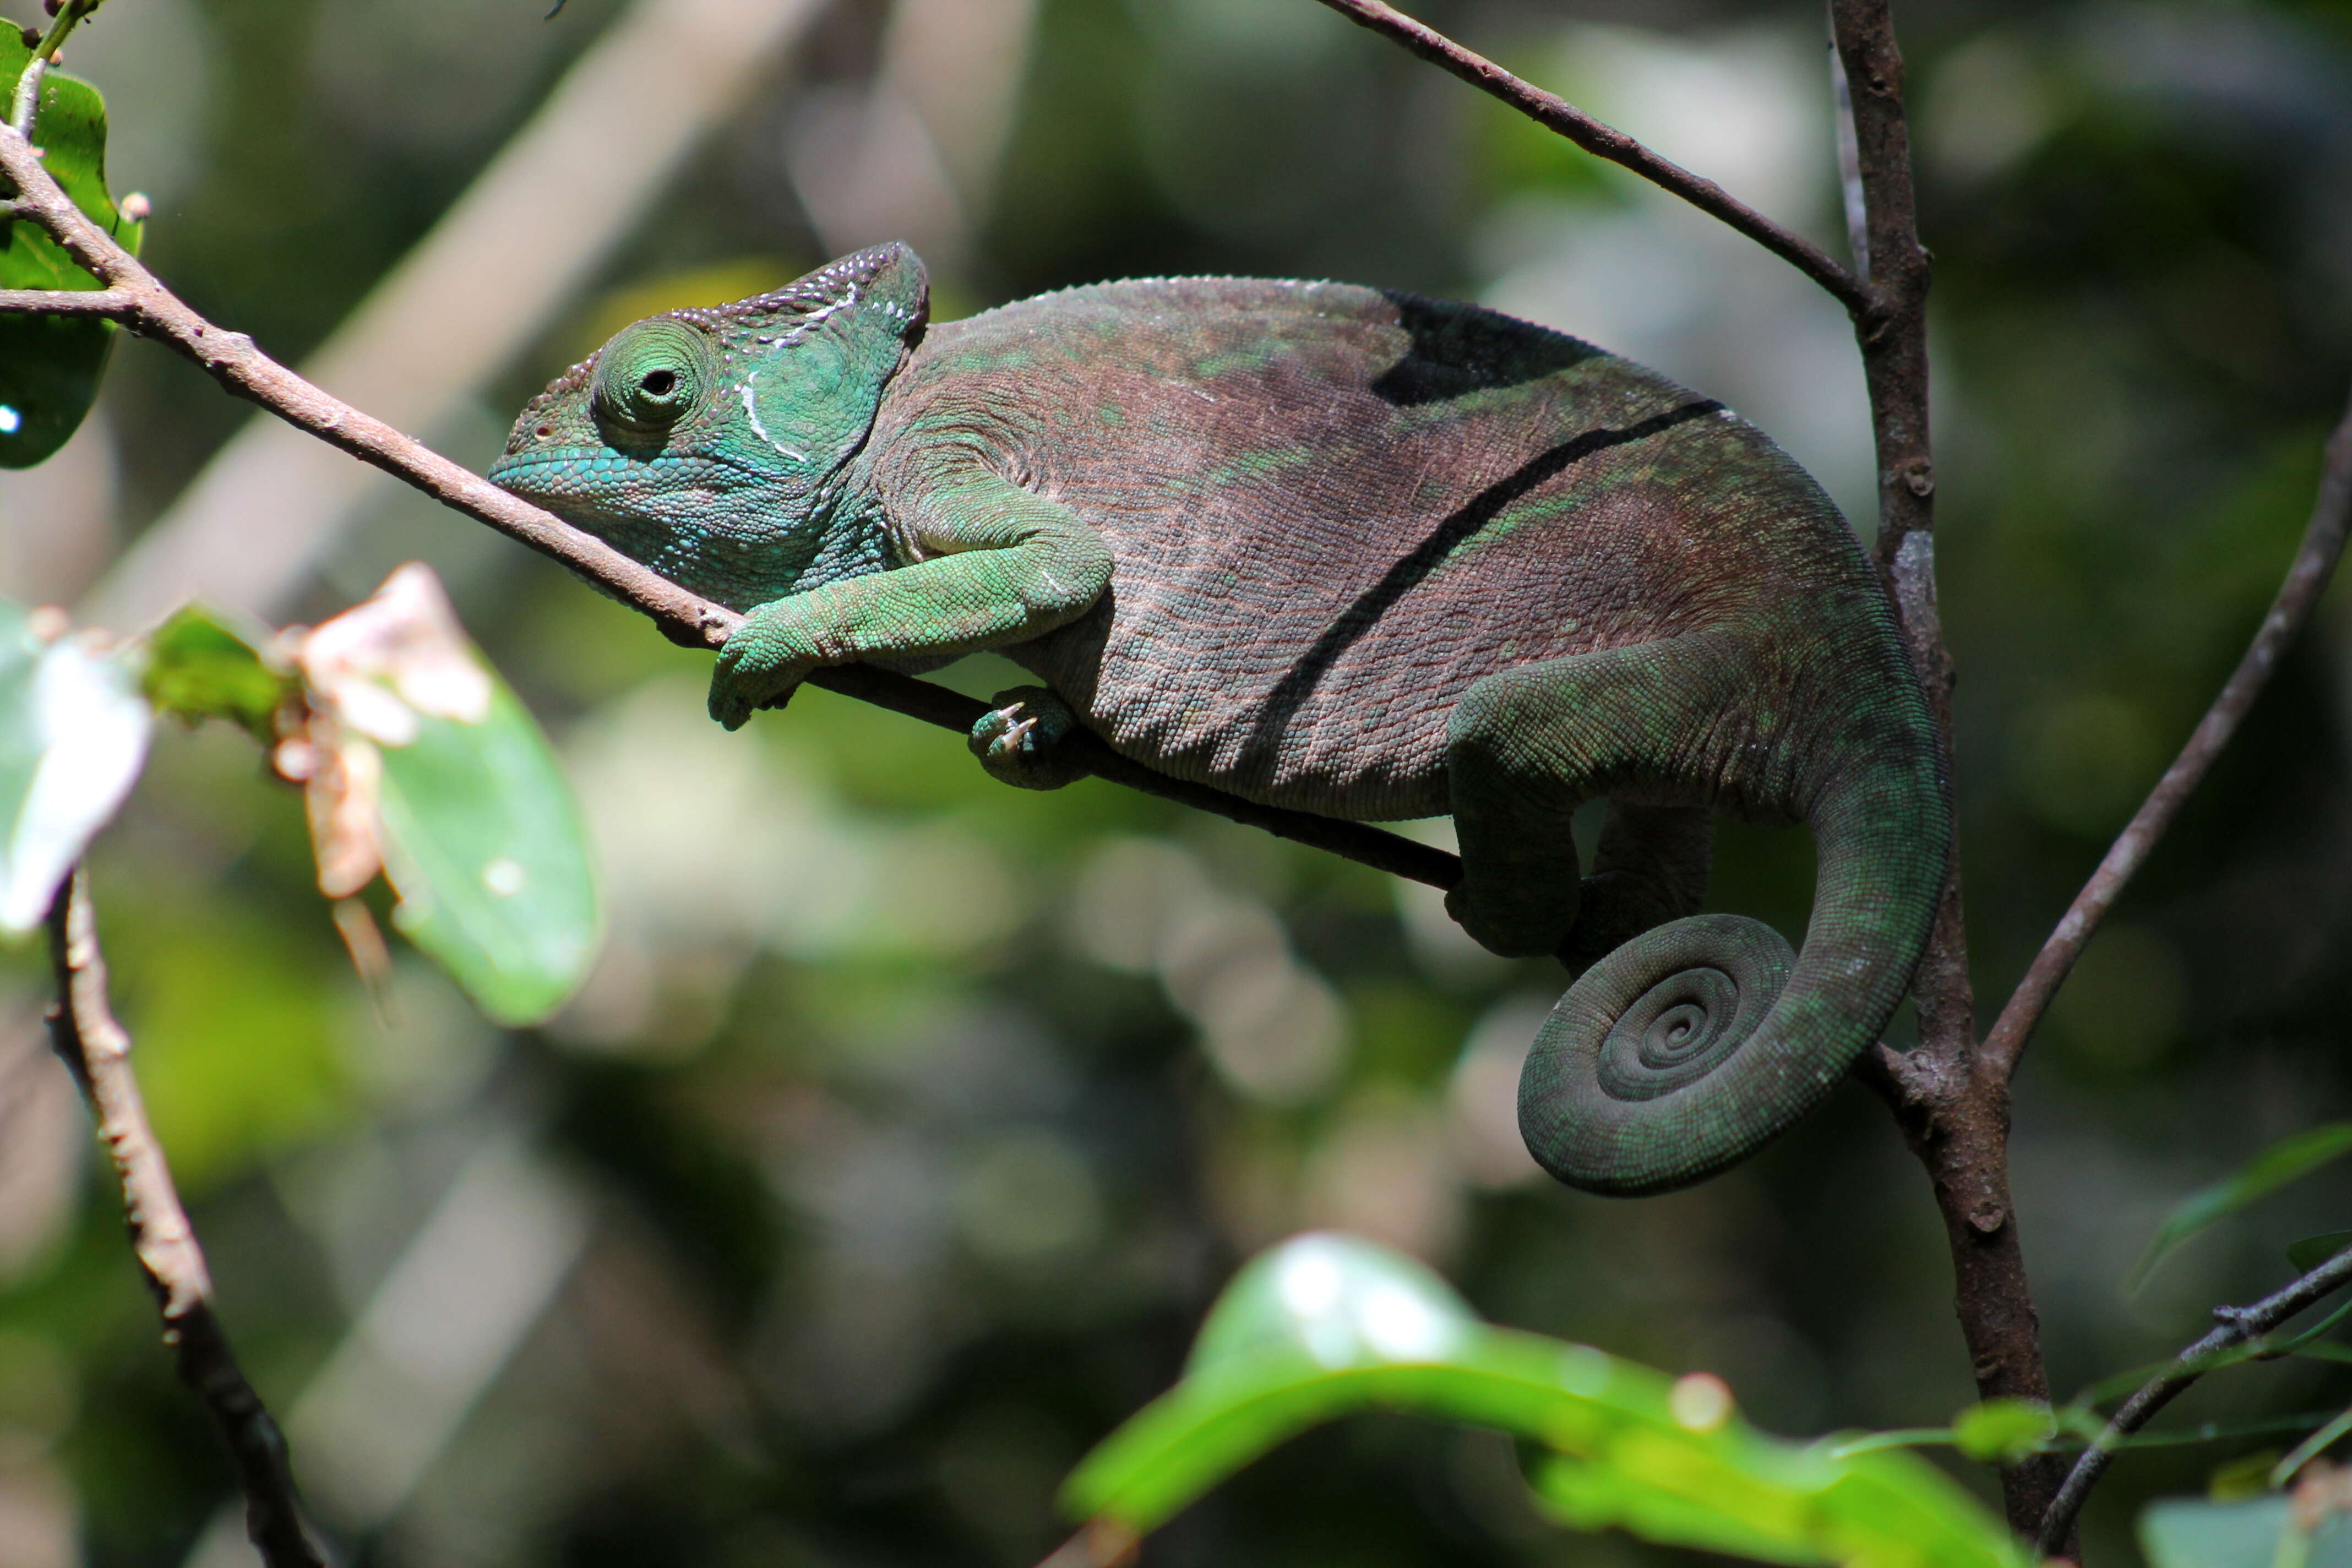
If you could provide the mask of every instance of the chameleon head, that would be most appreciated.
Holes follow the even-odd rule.
[[[843,468],[866,440],[885,385],[926,326],[928,281],[919,258],[896,242],[847,256],[772,292],[719,307],[679,309],[632,323],[526,405],[488,479],[566,519],[684,585],[741,609],[778,595],[819,549],[826,512]]]

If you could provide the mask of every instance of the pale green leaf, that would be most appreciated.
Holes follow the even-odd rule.
[[[2005,1398],[1988,1401],[1964,1409],[1955,1416],[1951,1428],[1954,1444],[1971,1459],[1996,1464],[2010,1464],[2032,1452],[2057,1431],[2057,1421],[2047,1405],[2023,1399]]]
[[[0,930],[21,933],[39,925],[58,887],[126,795],[143,764],[150,724],[148,709],[136,692],[134,673],[121,659],[94,652],[77,639],[40,643],[31,636],[23,609],[0,601]]]
[[[2157,1264],[2181,1242],[2213,1223],[2241,1210],[2305,1174],[2352,1152],[2352,1121],[2338,1121],[2315,1127],[2280,1140],[2257,1154],[2231,1176],[2192,1194],[2169,1214],[2132,1273],[2127,1288],[2137,1289]]]
[[[2221,1502],[2174,1498],[2151,1504],[2138,1517],[2138,1538],[2150,1568],[2352,1568],[2352,1525],[2341,1513],[2326,1517],[2307,1538],[2295,1526],[2292,1500],[2280,1494],[2245,1501]]]
[[[599,903],[579,809],[536,720],[495,674],[491,700],[480,722],[425,714],[408,744],[384,746],[381,808],[387,873],[401,897],[394,921],[415,943],[443,964],[488,1016],[511,1026],[540,1022],[562,1004],[583,980],[595,952],[600,925]]]

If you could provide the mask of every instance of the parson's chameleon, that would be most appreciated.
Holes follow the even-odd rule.
[[[1947,865],[1949,814],[1934,731],[1876,573],[1824,492],[1762,433],[1721,405],[1580,341],[1479,308],[1350,285],[1221,278],[1150,279],[1074,289],[932,326],[919,259],[895,244],[853,254],[768,295],[635,322],[529,404],[491,477],[747,619],[719,655],[709,709],[731,729],[822,666],[863,659],[915,668],[994,648],[1044,682],[1002,695],[972,740],[992,773],[1039,788],[1064,782],[1051,742],[1075,721],[1134,760],[1259,801],[1355,819],[1454,816],[1465,870],[1447,908],[1475,940],[1503,955],[1558,954],[1582,972],[1539,1033],[1521,1080],[1520,1124],[1536,1158],[1568,1184],[1633,1194],[1691,1183],[1743,1157],[1817,1102],[1889,1019],[1924,945]],[[1715,813],[1810,826],[1818,850],[1817,898],[1801,953],[1759,921],[1699,910]],[[1594,796],[1611,801],[1590,875],[1581,875],[1570,816]]]

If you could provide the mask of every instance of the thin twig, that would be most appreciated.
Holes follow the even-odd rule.
[[[2236,668],[2182,748],[2056,926],[2007,1003],[1985,1041],[1985,1058],[2003,1076],[2011,1075],[2036,1026],[2090,938],[2223,751],[2315,607],[2344,550],[2352,514],[2352,406],[2327,440],[2322,479],[2303,541],[2266,615]]]
[[[2039,1527],[2039,1551],[2043,1557],[2056,1555],[2068,1539],[2085,1499],[2110,1464],[2113,1445],[2134,1433],[2213,1365],[2217,1354],[2257,1337],[2352,1282],[2352,1248],[2347,1248],[2284,1289],[2247,1308],[2216,1308],[2217,1327],[2179,1353],[2174,1364],[2142,1386],[2119,1407],[2095,1443],[2081,1455],[2056,1494]]]
[[[1816,245],[1735,199],[1713,181],[1686,171],[1623,132],[1595,119],[1555,95],[1535,86],[1381,0],[1322,0],[1323,4],[1516,109],[1592,154],[1616,163],[1721,221],[1798,268],[1858,316],[1870,311],[1874,302],[1867,284]]]
[[[248,1534],[269,1568],[323,1568],[323,1560],[304,1531],[282,1435],[239,1367],[212,1307],[212,1285],[205,1260],[145,1111],[129,1058],[131,1040],[110,1011],[107,976],[85,873],[78,867],[53,900],[47,921],[58,997],[47,1015],[53,1047],[82,1089],[121,1183],[134,1253],[158,1303],[165,1344],[173,1349],[179,1376],[199,1397],[228,1448],[246,1499]]]
[[[173,348],[203,367],[229,391],[569,567],[654,619],[675,642],[716,649],[742,621],[740,614],[683,590],[598,539],[501,489],[306,381],[264,353],[245,334],[223,331],[185,305],[66,197],[40,165],[25,139],[0,126],[0,175],[16,184],[20,212],[53,236],[70,257],[130,303],[117,317],[129,330]],[[1445,888],[1460,877],[1456,857],[1364,824],[1260,805],[1205,785],[1171,777],[1118,754],[1092,733],[1077,731],[1059,743],[1069,763],[1104,779],[1228,817],[1405,878]],[[865,665],[816,670],[808,683],[967,734],[986,705],[935,685]]]
[[[129,292],[115,288],[84,290],[0,289],[0,316],[24,314],[70,316],[100,316],[120,321],[127,321],[137,314],[137,302]]]

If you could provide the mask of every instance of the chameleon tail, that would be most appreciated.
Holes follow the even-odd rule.
[[[1817,1104],[1877,1037],[1905,992],[1928,936],[1946,868],[1950,829],[1944,786],[1931,749],[1914,742],[1905,759],[1858,767],[1823,790],[1809,817],[1820,857],[1815,907],[1801,954],[1764,923],[1719,913],[1672,921],[1619,946],[1577,979],[1542,1026],[1523,1068],[1518,1100],[1521,1132],[1537,1161],[1564,1183],[1591,1191],[1632,1196],[1694,1184],[1744,1158]]]

